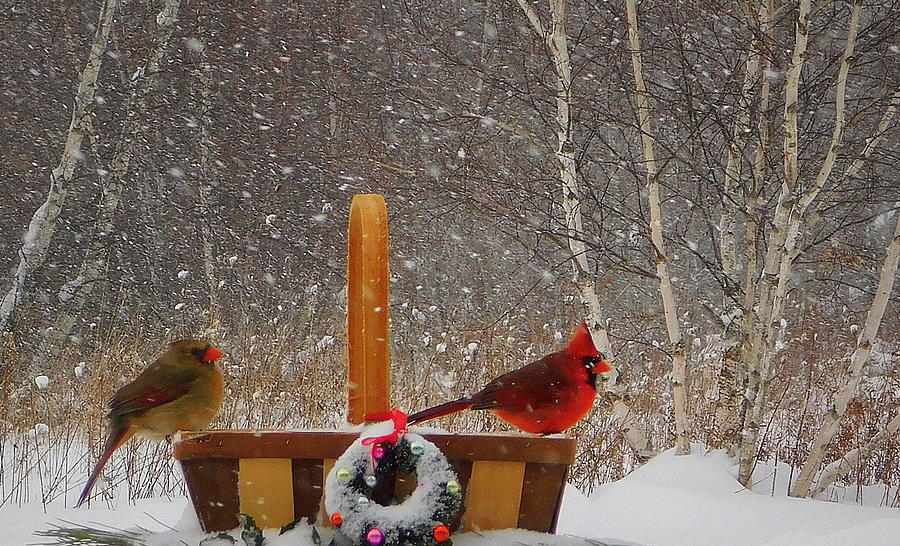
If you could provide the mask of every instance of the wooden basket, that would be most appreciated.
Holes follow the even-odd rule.
[[[359,434],[333,431],[272,431],[218,430],[181,433],[174,446],[175,458],[181,462],[190,497],[205,532],[224,531],[238,527],[240,513],[250,514],[262,528],[277,528],[303,517],[319,524],[328,524],[321,510],[324,479],[338,457],[352,444]],[[450,461],[465,492],[464,506],[456,522],[449,522],[451,529],[480,530],[518,528],[554,533],[569,466],[575,459],[576,441],[561,436],[428,434],[422,435],[438,446]],[[381,195],[356,195],[351,206],[348,252],[348,421],[359,424],[367,413],[386,412],[390,407],[388,305],[387,222],[386,206]],[[389,497],[410,490],[414,481],[400,475],[387,492]]]
[[[355,433],[312,431],[291,432],[277,431],[213,431],[206,433],[190,433],[175,446],[175,457],[180,460],[201,525],[208,532],[232,529],[238,526],[238,513],[249,513],[261,527],[279,527],[305,516],[311,522],[323,522],[320,508],[324,479],[336,460],[359,436]],[[451,526],[455,531],[463,522],[465,530],[484,530],[516,527],[544,532],[554,531],[568,467],[575,455],[575,443],[572,439],[496,435],[423,434],[440,449],[451,463],[466,494],[465,510]]]

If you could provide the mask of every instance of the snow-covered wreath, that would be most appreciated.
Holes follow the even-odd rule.
[[[325,481],[325,507],[333,524],[355,544],[376,546],[389,545],[426,546],[451,544],[449,524],[461,507],[462,493],[458,479],[445,456],[435,445],[416,434],[406,432],[406,414],[395,409],[385,416],[390,418],[389,423],[380,423],[368,428],[336,461]],[[371,490],[383,480],[394,480],[397,473],[417,476],[417,488],[399,504],[383,506],[370,499]],[[392,424],[392,431],[386,432],[385,427]]]

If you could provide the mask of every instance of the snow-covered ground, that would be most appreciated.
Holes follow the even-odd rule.
[[[770,495],[771,485],[765,482],[756,485],[760,493],[744,490],[736,480],[736,469],[722,452],[704,453],[695,446],[695,454],[680,458],[671,451],[662,454],[620,481],[599,487],[588,499],[573,488],[567,490],[560,523],[561,532],[600,539],[612,543],[634,543],[651,545],[836,545],[900,545],[900,508],[860,506],[786,497],[782,487],[776,487],[776,496]],[[757,475],[767,475],[766,469],[758,469]]]
[[[454,536],[455,546],[527,544],[569,546],[602,543],[612,545],[836,545],[884,546],[900,544],[900,509],[787,498],[777,479],[773,497],[771,481],[758,484],[759,493],[742,490],[735,478],[735,469],[722,452],[705,453],[698,446],[693,455],[681,458],[667,451],[620,481],[598,487],[588,498],[571,487],[566,492],[559,528],[559,537],[520,532],[502,532]],[[76,509],[50,503],[45,512],[40,504],[0,507],[0,543],[14,545],[49,543],[49,539],[32,535],[33,531],[59,525],[107,525],[117,529],[140,527],[154,532],[146,538],[148,546],[179,544],[198,545],[203,536],[187,501],[180,499],[155,499],[113,509],[95,507]],[[267,546],[311,544],[308,527],[267,541]],[[760,469],[763,476],[772,476],[771,469]]]

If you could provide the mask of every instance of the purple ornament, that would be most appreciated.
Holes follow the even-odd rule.
[[[379,546],[383,543],[384,539],[384,533],[378,528],[376,527],[369,530],[366,536],[366,539],[369,544],[375,546]]]
[[[372,447],[372,454],[375,459],[379,460],[383,458],[385,454],[385,448],[380,444],[378,444]]]

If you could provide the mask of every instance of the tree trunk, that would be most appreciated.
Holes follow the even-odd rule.
[[[900,259],[900,211],[897,211],[897,222],[892,240],[888,246],[879,281],[872,304],[867,315],[864,327],[858,339],[857,346],[850,358],[849,377],[843,387],[835,396],[831,407],[826,415],[822,426],[802,467],[800,474],[791,491],[791,496],[804,497],[808,493],[814,476],[821,466],[828,445],[833,441],[840,429],[840,423],[846,414],[849,402],[855,393],[862,378],[862,370],[871,353],[887,305],[889,301]]]
[[[766,75],[771,66],[772,36],[774,12],[773,0],[764,0],[759,7],[759,21],[762,38],[760,43],[762,67],[760,71],[762,75],[757,129],[758,133],[758,142],[752,166],[753,176],[747,195],[747,221],[745,236],[747,262],[744,280],[743,316],[741,320],[741,336],[739,376],[740,396],[739,405],[736,409],[737,413],[728,433],[730,437],[726,445],[729,455],[734,457],[739,455],[742,439],[743,429],[749,407],[747,393],[749,392],[751,371],[754,367],[755,356],[751,335],[758,319],[754,309],[759,291],[760,273],[759,268],[760,246],[760,227],[763,222],[759,208],[760,193],[768,184],[767,159],[769,152],[770,133],[769,122],[769,108],[771,92],[771,83]]]
[[[97,283],[103,280],[108,264],[108,257],[111,248],[115,214],[121,199],[124,180],[128,175],[136,143],[143,130],[140,117],[146,110],[146,98],[151,91],[166,55],[175,27],[180,0],[166,0],[156,19],[158,27],[157,46],[145,66],[139,68],[131,82],[132,88],[126,108],[126,115],[118,145],[107,174],[101,176],[102,188],[98,216],[94,228],[94,233],[77,276],[63,285],[58,294],[58,298],[65,306],[44,344],[43,354],[47,356],[34,363],[32,367],[42,367],[55,360],[65,340],[71,332],[80,313]]]
[[[0,333],[11,332],[16,311],[24,300],[27,282],[36,269],[44,263],[57,221],[65,201],[78,159],[82,156],[81,147],[90,116],[97,82],[110,35],[118,0],[105,0],[100,11],[99,22],[94,34],[88,59],[82,72],[79,85],[75,95],[72,115],[65,145],[59,163],[51,172],[49,192],[45,201],[33,215],[19,251],[19,262],[14,275],[12,286],[0,302]]]
[[[211,201],[210,196],[213,190],[212,175],[210,160],[212,153],[212,144],[210,135],[213,122],[212,115],[212,94],[213,84],[210,65],[204,57],[201,61],[200,74],[200,95],[201,99],[200,132],[200,181],[199,188],[201,238],[203,254],[203,262],[209,300],[207,333],[211,335],[218,333],[221,327],[221,312],[219,300],[219,283],[216,267],[216,254],[214,249],[213,232],[210,223],[214,217],[211,213]]]
[[[780,325],[779,303],[784,297],[777,291],[786,289],[786,284],[779,282],[779,274],[785,255],[785,242],[789,224],[793,222],[799,223],[801,218],[794,209],[795,193],[798,179],[799,145],[798,107],[799,87],[808,39],[808,28],[810,8],[810,0],[801,0],[795,34],[795,41],[791,66],[787,73],[785,87],[784,128],[784,177],[774,216],[768,248],[764,259],[762,275],[758,289],[759,298],[758,313],[752,320],[752,330],[746,362],[749,371],[748,384],[744,401],[744,415],[739,452],[739,480],[743,485],[748,486],[756,458],[758,439],[767,397],[767,390],[772,361],[775,357],[774,328],[776,324]]]
[[[900,430],[900,415],[896,415],[888,424],[885,429],[876,434],[869,442],[862,446],[852,450],[839,459],[831,463],[823,470],[815,487],[809,495],[814,497],[820,494],[831,485],[851,471],[858,463],[860,459],[870,454],[876,449]]]
[[[799,164],[798,96],[800,80],[808,39],[808,28],[810,21],[810,0],[801,0],[799,10],[792,64],[788,72],[785,88],[784,180],[774,220],[773,241],[766,255],[759,307],[761,311],[754,333],[754,356],[757,360],[751,375],[751,399],[744,427],[740,455],[739,479],[745,486],[749,484],[755,460],[760,427],[767,401],[767,391],[776,355],[779,338],[783,335],[781,323],[794,261],[797,256],[799,235],[807,210],[821,192],[830,176],[839,150],[844,140],[846,83],[859,25],[861,3],[855,3],[850,18],[847,39],[835,86],[835,126],[829,148],[811,187],[798,198]]]
[[[639,122],[649,196],[649,205],[651,216],[650,227],[651,239],[656,256],[656,268],[659,281],[667,331],[672,348],[673,369],[672,374],[674,415],[677,453],[681,455],[690,454],[690,441],[688,433],[687,399],[685,383],[686,377],[686,352],[678,321],[678,313],[667,268],[667,260],[661,225],[661,210],[658,173],[653,144],[652,128],[650,120],[649,97],[643,77],[641,56],[635,0],[626,0],[626,5],[628,20],[628,30],[635,81]]]
[[[838,152],[842,146],[845,121],[846,82],[854,49],[862,4],[857,0],[851,13],[847,39],[836,82],[835,97],[835,125],[830,145],[819,171],[811,188],[798,199],[791,214],[792,218],[788,225],[779,269],[778,286],[775,293],[777,298],[773,304],[775,316],[781,316],[787,291],[786,287],[791,278],[793,261],[795,257],[801,224],[806,211],[824,187],[832,171]],[[797,171],[797,157],[793,157],[791,166],[786,165],[786,176],[789,168],[793,170],[793,186],[796,193]],[[794,115],[793,140],[797,138],[796,117]],[[794,142],[791,146],[796,149],[798,143]],[[796,96],[789,98],[796,102]]]
[[[855,176],[872,153],[888,133],[888,129],[900,106],[900,88],[897,88],[888,100],[888,105],[877,128],[875,135],[868,139],[861,154],[850,164],[842,175],[842,179],[847,179]]]
[[[585,318],[598,347],[614,368],[604,383],[604,395],[613,405],[614,413],[622,424],[626,441],[640,459],[648,459],[655,451],[649,437],[640,425],[624,396],[624,389],[618,384],[608,332],[602,317],[602,309],[587,256],[587,247],[584,241],[583,221],[571,118],[572,88],[571,66],[567,43],[567,35],[565,23],[565,0],[550,0],[551,26],[549,31],[545,28],[533,6],[526,0],[518,1],[533,29],[546,42],[556,74],[556,100],[557,110],[555,131],[557,136],[558,149],[556,153],[562,185],[562,203],[565,216],[568,249],[571,255],[575,284],[578,290]]]
[[[740,427],[739,410],[746,381],[746,372],[743,365],[743,351],[745,347],[746,333],[744,317],[748,308],[740,287],[740,263],[737,250],[737,235],[738,217],[741,210],[741,201],[745,201],[743,209],[744,217],[750,219],[755,212],[750,205],[755,193],[753,176],[747,177],[742,174],[743,150],[751,133],[750,117],[754,92],[762,73],[761,66],[766,55],[762,37],[753,42],[745,64],[745,73],[740,102],[742,109],[728,148],[725,171],[725,184],[722,202],[723,211],[720,223],[720,252],[725,281],[723,300],[723,355],[718,381],[718,400],[716,414],[718,429],[713,437],[712,447],[725,448],[734,453],[739,442]],[[757,14],[748,13],[748,18],[759,21],[760,36],[767,36],[768,31],[767,14],[762,6]],[[753,248],[752,243],[748,248],[747,271],[755,271],[755,260],[751,259],[749,253]],[[755,228],[749,219],[745,227],[748,237]]]

